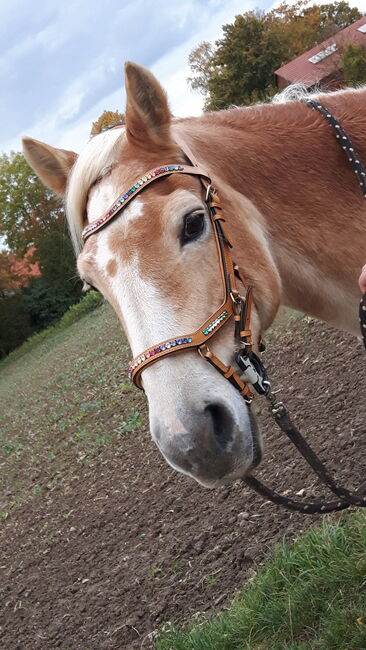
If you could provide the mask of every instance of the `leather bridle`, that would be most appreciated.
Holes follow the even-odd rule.
[[[188,161],[189,165],[167,164],[149,171],[121,194],[109,209],[98,219],[86,226],[82,232],[83,241],[112,221],[132,199],[149,185],[159,179],[175,174],[186,174],[198,177],[202,186],[218,253],[220,274],[224,290],[224,300],[220,307],[194,332],[169,339],[147,349],[132,360],[129,370],[130,378],[137,387],[142,389],[141,373],[150,365],[165,358],[169,355],[195,350],[235,387],[249,406],[253,397],[249,384],[260,394],[265,395],[270,405],[271,412],[277,424],[288,437],[325,485],[338,497],[338,501],[308,503],[300,502],[279,494],[264,485],[253,476],[246,476],[242,481],[267,499],[289,509],[308,514],[322,513],[345,509],[352,505],[366,507],[366,499],[362,493],[337,486],[325,467],[308,444],[292,421],[284,404],[276,398],[271,390],[266,371],[260,359],[254,352],[250,322],[253,299],[253,288],[246,283],[238,265],[232,261],[231,252],[232,246],[218,193],[206,171],[198,165],[191,151],[180,138],[175,138]],[[321,114],[332,127],[356,174],[362,192],[366,199],[366,172],[354,147],[344,130],[327,108],[310,99],[306,104]],[[235,335],[239,345],[234,359],[242,372],[241,377],[233,367],[222,362],[209,348],[207,342],[231,320],[235,325]],[[364,344],[366,349],[366,293],[360,303],[360,323]],[[238,279],[245,289],[245,296],[241,295],[237,287]],[[261,337],[258,342],[258,348],[262,349]]]
[[[252,333],[250,327],[250,319],[253,300],[253,288],[245,285],[239,266],[232,261],[231,252],[232,246],[228,232],[219,195],[206,171],[193,161],[193,155],[181,141],[180,146],[191,165],[169,164],[151,170],[139,179],[126,191],[122,193],[104,215],[84,228],[82,235],[84,242],[92,234],[104,227],[138,194],[150,184],[163,177],[176,174],[187,174],[197,176],[202,186],[217,250],[221,278],[224,291],[224,300],[220,307],[206,319],[198,329],[191,333],[165,340],[158,344],[150,347],[132,360],[129,369],[129,377],[138,388],[142,388],[141,375],[148,366],[170,355],[189,350],[195,350],[206,360],[237,389],[248,404],[252,401],[253,395],[245,380],[240,376],[233,367],[224,363],[209,348],[208,341],[228,323],[233,320],[235,324],[235,334],[241,349],[236,356],[237,363],[259,394],[266,394],[270,388],[265,370],[259,358],[253,351]],[[245,289],[245,296],[241,295],[237,287],[237,280],[240,280]]]

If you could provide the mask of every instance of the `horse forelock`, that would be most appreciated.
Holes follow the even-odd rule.
[[[69,227],[71,236],[76,253],[79,253],[81,248],[81,235],[89,190],[96,181],[107,171],[109,167],[117,162],[119,149],[124,136],[124,128],[118,128],[109,130],[101,133],[91,139],[80,153],[72,170],[69,181],[66,198],[66,208]]]

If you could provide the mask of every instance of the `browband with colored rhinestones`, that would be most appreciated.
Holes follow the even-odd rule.
[[[171,164],[156,168],[151,170],[134,182],[134,183],[126,192],[126,190],[115,200],[113,204],[101,217],[87,225],[82,231],[81,236],[84,242],[92,234],[96,232],[112,220],[127,203],[132,199],[135,194],[160,176],[164,176],[176,173],[195,174],[202,176],[210,180],[205,171],[196,167],[184,165],[175,165]]]

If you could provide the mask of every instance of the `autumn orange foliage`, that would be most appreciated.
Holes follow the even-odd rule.
[[[0,292],[5,293],[11,293],[20,290],[22,287],[27,286],[32,278],[36,278],[41,276],[40,262],[38,261],[33,262],[34,256],[36,250],[34,246],[28,249],[23,258],[17,259],[13,253],[8,253],[5,251],[0,252]]]

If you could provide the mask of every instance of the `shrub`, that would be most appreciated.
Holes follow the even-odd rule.
[[[40,343],[55,333],[59,331],[63,330],[103,303],[103,299],[102,295],[95,291],[89,291],[78,304],[71,306],[68,310],[56,324],[44,330],[33,335],[21,345],[10,353],[6,358],[1,361],[0,368],[14,360],[19,358],[28,352]]]

